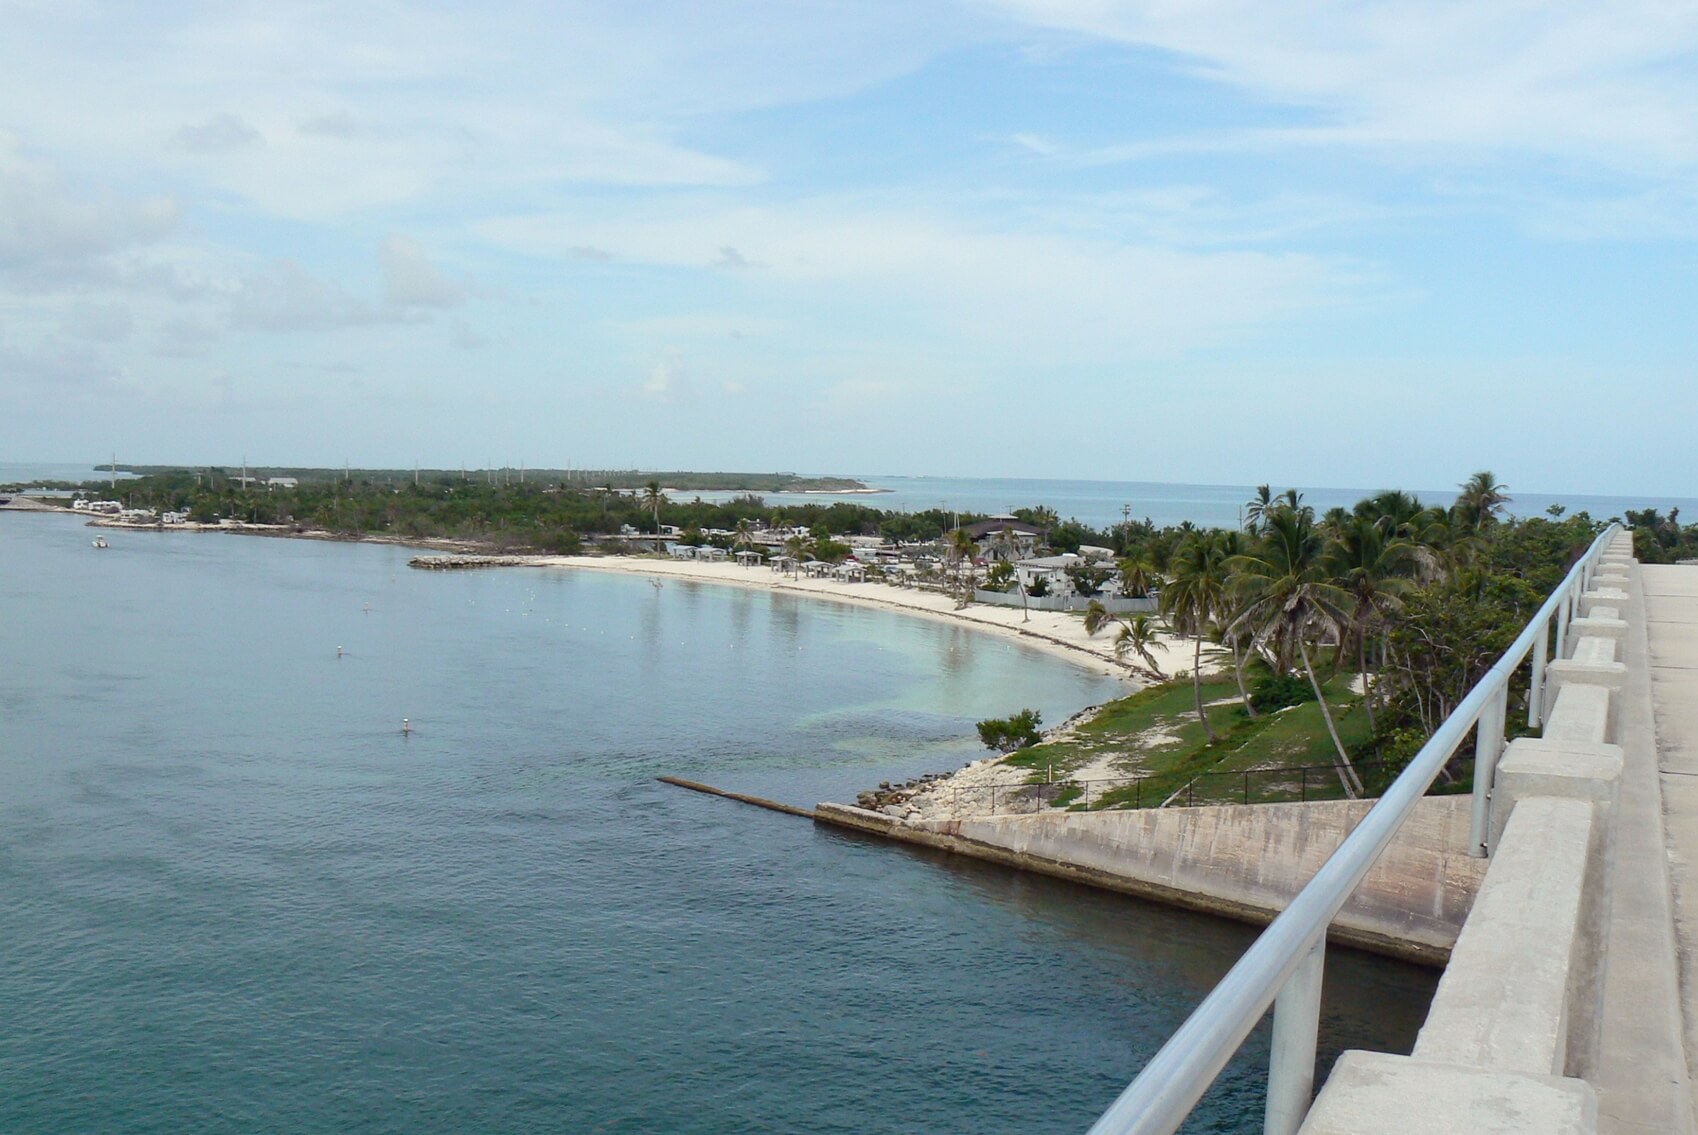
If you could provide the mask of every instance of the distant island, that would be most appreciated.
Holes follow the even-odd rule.
[[[769,473],[571,469],[506,467],[474,470],[412,469],[362,469],[250,466],[246,475],[263,484],[280,477],[302,483],[336,482],[350,479],[376,483],[412,481],[476,480],[488,483],[535,482],[627,491],[640,490],[653,481],[672,493],[710,492],[855,494],[887,492],[850,477],[802,476],[790,471]],[[114,471],[145,477],[206,473],[205,467],[117,464]]]

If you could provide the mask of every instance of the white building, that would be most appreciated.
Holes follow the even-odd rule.
[[[1060,596],[1072,593],[1072,583],[1066,573],[1068,568],[1085,562],[1081,556],[1070,553],[1060,555],[1021,560],[1016,563],[1016,574],[1021,586],[1029,591],[1035,582],[1041,579],[1045,582],[1048,594]]]

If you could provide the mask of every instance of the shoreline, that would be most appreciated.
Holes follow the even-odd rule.
[[[330,542],[378,544],[435,553],[446,561],[460,557],[474,562],[457,566],[484,568],[533,568],[588,571],[806,597],[866,609],[877,609],[967,628],[1019,644],[1093,674],[1115,679],[1123,697],[1149,687],[1155,680],[1146,670],[1115,658],[1112,634],[1087,635],[1078,614],[976,604],[960,609],[954,596],[940,592],[897,587],[881,582],[848,583],[831,579],[792,578],[765,566],[754,567],[637,555],[559,555],[498,552],[474,541],[375,534],[351,535],[284,525],[189,523],[167,527],[99,517],[86,520],[87,527],[145,532],[217,533]],[[1006,784],[1005,754],[988,754],[961,768],[935,773],[903,786],[916,799],[904,801],[928,818],[949,818],[955,811],[955,790],[967,790],[969,799],[992,782]],[[1192,661],[1192,640],[1162,631],[1152,648],[1168,680]],[[1065,731],[1102,707],[1095,705],[1044,731],[1046,738]],[[50,507],[41,511],[83,516],[88,514]]]
[[[1114,658],[1111,635],[1087,636],[1077,614],[975,604],[958,610],[955,598],[940,592],[901,588],[882,583],[847,583],[826,579],[789,578],[765,566],[746,568],[728,563],[705,563],[632,555],[552,555],[544,553],[507,553],[478,542],[441,537],[410,537],[366,533],[354,535],[282,525],[233,523],[172,525],[142,524],[50,506],[44,509],[16,510],[85,517],[88,527],[150,533],[205,533],[397,546],[439,553],[505,559],[503,566],[590,570],[800,595],[864,608],[870,607],[964,626],[1022,644],[1079,667],[1121,681],[1128,694],[1150,686],[1154,680],[1142,668]],[[1153,648],[1167,678],[1191,662],[1190,640],[1163,632]]]
[[[964,626],[1021,644],[1100,675],[1117,678],[1131,694],[1152,684],[1138,668],[1114,658],[1111,635],[1086,636],[1081,617],[1067,612],[1032,611],[1028,622],[1021,609],[977,604],[957,610],[955,598],[939,592],[900,588],[882,583],[847,583],[826,579],[793,579],[764,567],[743,568],[734,564],[663,560],[630,555],[546,556],[529,557],[530,566],[599,571],[677,581],[702,583],[810,597],[855,606],[877,608]],[[1164,634],[1154,649],[1168,673],[1190,662],[1189,641]]]

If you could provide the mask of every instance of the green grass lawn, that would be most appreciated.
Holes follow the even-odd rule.
[[[1008,765],[1027,770],[1033,782],[1069,779],[1088,767],[1093,778],[1143,778],[1122,784],[1100,783],[1093,787],[1087,805],[1084,789],[1063,796],[1069,807],[1095,809],[1157,806],[1178,792],[1177,804],[1340,798],[1344,792],[1330,768],[1336,757],[1317,702],[1311,701],[1252,719],[1245,714],[1234,682],[1230,678],[1204,681],[1202,694],[1206,710],[1217,741],[1209,744],[1197,716],[1191,682],[1174,680],[1112,703],[1067,739],[1042,743],[1010,756]],[[1366,712],[1349,688],[1349,675],[1341,675],[1324,685],[1335,723],[1348,749],[1371,739]],[[1288,771],[1311,766],[1307,774]]]

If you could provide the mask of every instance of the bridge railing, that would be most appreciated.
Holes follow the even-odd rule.
[[[1325,946],[1328,927],[1472,729],[1477,733],[1470,854],[1486,855],[1492,777],[1502,751],[1510,681],[1531,653],[1530,724],[1539,724],[1544,710],[1544,672],[1554,623],[1556,657],[1562,657],[1569,626],[1607,545],[1621,526],[1612,524],[1597,538],[1498,661],[1461,702],[1336,851],[1090,1129],[1089,1135],[1173,1135],[1271,1005],[1274,1013],[1264,1135],[1296,1135],[1312,1101]]]

